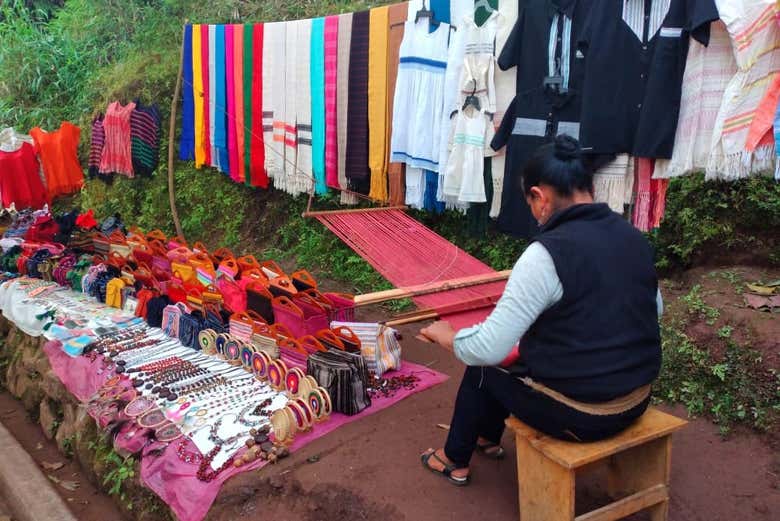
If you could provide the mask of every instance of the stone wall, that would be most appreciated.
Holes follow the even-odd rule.
[[[109,465],[96,447],[105,445],[104,435],[98,433],[96,423],[86,412],[86,407],[71,395],[53,372],[42,348],[47,340],[28,336],[4,318],[0,316],[0,384],[22,403],[31,418],[39,423],[47,438],[55,440],[60,450],[66,457],[76,459],[86,478],[97,487],[107,492],[110,487],[103,483]],[[168,507],[152,492],[140,484],[138,464],[136,463],[135,478],[125,480],[119,493],[113,496],[129,519],[148,521],[174,518]]]

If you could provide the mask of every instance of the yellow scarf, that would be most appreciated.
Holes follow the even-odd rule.
[[[389,6],[384,6],[370,10],[369,35],[369,66],[368,89],[369,151],[370,185],[369,197],[379,201],[386,201],[388,197],[386,163],[386,125],[388,38],[388,28]]]
[[[201,26],[198,24],[193,24],[192,29],[192,49],[193,83],[194,111],[195,146],[194,150],[195,154],[195,167],[198,168],[205,164],[205,132],[203,87],[201,47]]]

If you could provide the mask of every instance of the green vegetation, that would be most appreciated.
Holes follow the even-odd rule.
[[[685,323],[674,320],[666,320],[662,326],[663,362],[660,376],[655,385],[655,396],[662,401],[684,404],[691,415],[709,415],[720,427],[722,434],[726,435],[735,424],[743,424],[761,431],[771,431],[777,423],[780,412],[780,375],[775,371],[764,366],[759,353],[730,339],[730,331],[721,328],[718,336],[726,336],[726,348],[721,360],[716,360],[708,346],[697,345],[693,339],[685,333]]]
[[[124,458],[115,452],[111,445],[104,438],[97,441],[89,441],[88,448],[94,452],[96,462],[100,465],[103,470],[102,479],[102,484],[109,495],[116,496],[128,510],[133,510],[133,505],[132,498],[127,497],[125,490],[126,486],[125,481],[134,479],[137,460],[133,457]]]
[[[678,178],[671,181],[668,189],[666,215],[661,227],[651,235],[656,247],[658,267],[662,269],[686,268],[696,264],[716,262],[735,257],[743,258],[750,263],[780,266],[780,235],[777,231],[780,227],[780,184],[769,177],[755,177],[735,182],[706,182],[702,174]]]

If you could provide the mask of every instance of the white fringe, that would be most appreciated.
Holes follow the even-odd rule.
[[[594,191],[594,201],[606,203],[614,211],[623,214],[624,208],[626,191],[625,186],[625,177],[608,174],[595,174],[593,179]]]
[[[732,181],[763,173],[772,171],[776,160],[776,146],[773,144],[760,147],[753,152],[743,151],[718,158],[711,157],[705,173],[706,180],[719,180]]]

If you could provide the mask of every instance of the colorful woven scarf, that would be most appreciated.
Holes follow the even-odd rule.
[[[204,136],[204,101],[203,94],[202,57],[202,33],[200,24],[196,24],[192,26],[192,57],[193,79],[194,113],[194,151],[195,167],[199,168],[204,165],[205,161]]]
[[[263,107],[264,113],[268,115],[268,121],[270,128],[266,130],[266,166],[269,177],[274,179],[283,177],[285,157],[284,131],[285,75],[282,71],[285,64],[285,30],[286,24],[282,22],[265,23],[264,32],[263,55],[263,78],[264,94]]]
[[[390,204],[399,206],[404,204],[405,188],[404,163],[390,162],[390,141],[392,134],[392,121],[394,94],[398,70],[400,46],[404,36],[404,21],[407,16],[407,3],[402,3],[389,6],[388,23],[388,43],[386,113],[385,152],[385,162],[388,180],[388,195]]]
[[[349,78],[350,56],[349,51],[351,44],[353,17],[352,13],[339,14],[338,47],[337,82],[338,157],[338,184],[341,189],[346,189],[348,185],[346,174],[347,131],[349,123]],[[341,192],[341,204],[356,204],[357,200],[355,196],[346,192]]]
[[[315,182],[315,190],[317,194],[323,194],[327,192],[325,176],[325,135],[326,131],[325,110],[325,57],[324,40],[325,18],[317,18],[312,21],[310,45],[311,64],[310,68],[311,102],[312,144],[312,169]]]
[[[285,155],[284,160],[284,175],[273,179],[276,187],[291,194],[294,189],[293,182],[296,176],[297,156],[296,105],[297,92],[296,85],[297,80],[296,73],[297,46],[298,42],[297,36],[298,28],[297,21],[285,22],[285,64],[284,71],[285,77],[284,132]]]
[[[202,129],[203,141],[202,145],[204,157],[203,155],[204,164],[212,166],[211,155],[211,138],[210,131],[211,127],[210,120],[210,98],[209,35],[209,26],[205,24],[200,25],[201,33],[201,56],[202,78],[203,106],[203,125]]]
[[[235,101],[235,66],[233,57],[234,55],[234,25],[225,25],[225,57],[226,69],[225,73],[226,79],[226,103],[225,107],[228,145],[228,156],[229,166],[228,171],[232,180],[238,181],[239,170],[238,163],[237,137],[236,128]]]
[[[233,27],[234,97],[234,103],[233,110],[236,133],[237,163],[237,174],[234,179],[237,182],[244,183],[246,178],[245,145],[247,134],[244,113],[244,26],[236,23]]]
[[[350,46],[348,119],[346,161],[346,176],[348,180],[350,190],[361,193],[367,194],[369,189],[368,148],[368,85],[369,71],[368,67],[369,53],[370,11],[361,11],[353,14]]]
[[[268,188],[268,176],[265,166],[264,114],[263,103],[264,86],[263,79],[263,55],[262,50],[264,43],[264,24],[256,24],[253,28],[253,50],[252,73],[252,118],[251,157],[250,165],[252,186],[263,188]]]
[[[184,27],[183,46],[183,64],[182,77],[183,81],[182,90],[182,129],[179,144],[179,159],[185,161],[194,159],[195,124],[194,111],[193,54],[193,27],[190,23]]]
[[[338,40],[339,20],[338,16],[330,16],[325,19],[324,26],[324,98],[325,120],[325,142],[324,161],[326,186],[338,188],[338,125],[337,84],[338,58]]]
[[[216,142],[216,86],[216,25],[210,24],[208,27],[208,82],[209,86],[208,90],[209,94],[207,102],[209,123],[208,130],[209,156],[209,165],[215,167],[219,167],[219,157]]]
[[[378,201],[386,201],[388,197],[386,162],[387,154],[386,150],[387,138],[387,71],[389,27],[388,28],[389,6],[375,8],[370,10],[368,61],[368,163],[370,173],[370,184],[369,197]]]
[[[215,115],[214,145],[217,152],[217,165],[220,171],[224,173],[229,173],[229,164],[227,130],[226,95],[226,82],[225,43],[225,25],[217,25],[215,33],[215,91],[214,95],[216,108]]]
[[[307,192],[311,189],[312,169],[312,97],[310,68],[311,60],[311,41],[312,19],[297,20],[296,77],[295,89],[296,95],[297,166],[294,177],[293,194]]]

